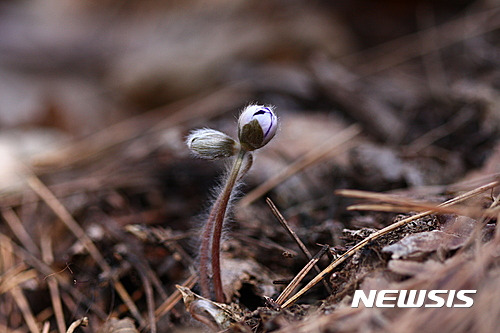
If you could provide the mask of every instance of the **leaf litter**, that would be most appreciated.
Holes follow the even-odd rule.
[[[194,2],[184,4],[130,3],[117,7],[114,1],[90,5],[78,1],[64,7],[54,1],[45,5],[16,2],[6,6],[1,15],[0,96],[7,96],[0,110],[0,126],[3,138],[0,201],[0,331],[9,332],[149,332],[221,330],[228,332],[435,331],[494,332],[499,325],[499,178],[498,19],[498,9],[476,1],[467,1],[468,8],[442,3],[420,11],[408,4],[393,9],[406,20],[395,30],[391,19],[381,20],[377,30],[365,28],[372,17],[360,20],[363,10],[356,2],[341,7],[322,3],[313,8],[298,0],[290,9],[275,1],[250,4],[219,2],[211,9]],[[234,208],[222,247],[224,288],[230,302],[221,305],[197,295],[198,232],[207,210],[206,201],[222,167],[190,159],[182,142],[191,129],[205,126],[229,132],[237,111],[254,101],[276,105],[282,126],[274,143],[261,151]],[[477,289],[473,307],[466,312],[455,309],[351,308],[352,295],[357,289],[446,290]],[[380,17],[390,17],[386,7],[378,7]],[[205,326],[193,320],[191,314],[205,318]],[[95,38],[100,23],[109,27]],[[44,24],[35,29],[33,17]],[[193,300],[183,306],[182,296]],[[31,38],[14,38],[15,32]]]

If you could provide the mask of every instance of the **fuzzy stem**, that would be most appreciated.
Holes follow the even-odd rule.
[[[202,296],[210,299],[210,291],[209,274],[208,270],[209,266],[209,259],[210,255],[209,250],[215,222],[215,216],[218,211],[217,207],[219,206],[220,200],[220,196],[219,196],[213,206],[210,213],[205,225],[204,231],[202,235],[202,239],[200,249],[200,265],[199,269],[200,277],[200,284]]]
[[[212,243],[212,268],[215,297],[216,301],[221,303],[225,302],[225,299],[222,286],[220,262],[220,249],[222,229],[227,207],[234,187],[237,181],[244,158],[247,151],[241,148],[235,160],[225,185],[210,214],[210,217],[215,215],[215,221],[210,223],[214,224],[213,228]]]

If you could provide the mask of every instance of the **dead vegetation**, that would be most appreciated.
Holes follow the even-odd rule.
[[[437,2],[417,1],[405,3],[354,1],[344,4],[266,1],[247,2],[219,1],[210,6],[194,1],[166,3],[158,1],[95,2],[51,0],[29,2],[13,1],[0,3],[0,263],[0,331],[9,333],[40,332],[181,332],[211,329],[232,332],[341,332],[363,331],[494,332],[500,324],[500,230],[497,226],[500,198],[499,8],[487,1]],[[233,210],[222,252],[222,283],[231,305],[210,305],[190,292],[198,293],[197,252],[200,227],[208,210],[207,201],[224,166],[191,159],[183,141],[190,129],[207,126],[232,134],[235,116],[248,102],[276,105],[281,127],[272,143],[256,155],[255,162]],[[477,290],[472,308],[351,308],[352,294],[357,290]],[[205,312],[207,305],[225,313],[221,323]],[[182,302],[181,289],[193,314],[203,317],[204,326],[194,320]]]

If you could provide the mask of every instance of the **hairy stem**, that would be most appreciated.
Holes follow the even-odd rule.
[[[205,225],[204,231],[202,235],[202,239],[200,249],[200,268],[199,266],[201,294],[205,297],[210,298],[209,267],[209,260],[210,254],[209,250],[215,222],[215,218],[218,211],[217,207],[219,206],[221,196],[219,196],[213,206],[210,213]]]
[[[213,282],[216,302],[225,302],[225,299],[222,286],[220,262],[220,252],[221,236],[227,207],[234,187],[239,177],[240,170],[247,150],[241,149],[235,160],[227,180],[222,191],[212,209],[210,217],[214,216],[215,217],[214,221],[209,223],[213,224],[212,245],[212,266]]]

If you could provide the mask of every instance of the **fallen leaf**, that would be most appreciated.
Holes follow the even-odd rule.
[[[118,319],[116,318],[112,318],[107,321],[104,324],[98,332],[99,333],[139,333],[139,332],[135,327],[133,320],[129,318]]]
[[[407,236],[396,243],[386,246],[382,250],[383,252],[392,253],[392,258],[395,259],[413,257],[418,257],[424,254],[430,253],[442,248],[449,250],[453,250],[462,246],[467,239],[438,230],[432,230],[434,231],[423,232]]]

